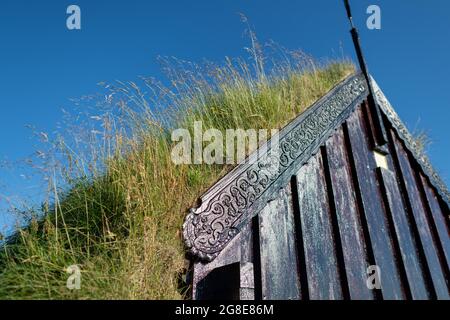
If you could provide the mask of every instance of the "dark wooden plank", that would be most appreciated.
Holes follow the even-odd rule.
[[[197,283],[196,294],[196,299],[201,300],[240,300],[240,263],[234,263],[215,268],[210,272]]]
[[[403,205],[402,199],[394,173],[388,170],[382,168],[378,168],[381,178],[381,182],[386,196],[387,202],[395,230],[409,286],[412,298],[415,299],[422,300],[430,298],[426,285],[416,246],[409,223],[407,218],[407,214]]]
[[[421,196],[415,179],[414,174],[407,152],[404,148],[402,142],[398,140],[394,132],[390,132],[393,138],[397,158],[405,185],[407,193],[407,197],[410,204],[415,223],[417,227],[420,239],[424,252],[436,294],[438,299],[448,299],[449,297],[446,281],[442,267],[440,264],[438,253],[435,245],[427,218],[424,206],[421,200]]]
[[[296,300],[300,299],[300,284],[298,271],[293,210],[291,195],[290,190],[286,188],[279,191],[278,196],[275,200],[269,202],[259,215],[260,235],[260,253],[262,298],[266,300],[280,299],[287,300]]]
[[[209,298],[205,294],[205,285],[209,285],[216,281],[217,275],[220,277],[228,273],[234,275],[236,271],[231,272],[236,266],[232,268],[227,266],[238,263],[241,261],[239,275],[242,279],[233,282],[234,286],[235,298],[239,297],[245,300],[254,299],[254,279],[250,275],[249,270],[253,264],[253,255],[252,244],[253,240],[252,233],[252,221],[250,221],[219,255],[214,261],[205,263],[200,261],[194,263],[192,285],[192,295],[193,299],[205,299]],[[228,292],[231,292],[231,288],[228,288]]]
[[[382,205],[382,200],[375,172],[376,165],[373,153],[369,146],[369,141],[365,129],[365,125],[361,108],[355,111],[347,120],[348,136],[351,145],[352,155],[358,182],[358,187],[360,192],[371,245],[376,265],[380,268],[381,291],[384,299],[405,299],[405,294],[401,282],[394,253],[389,226]]]
[[[243,227],[240,233],[241,245],[240,253],[241,257],[241,262],[253,262],[254,257],[253,250],[253,222],[251,219],[247,224],[247,225]]]
[[[194,263],[193,276],[192,297],[199,300],[210,299],[208,296],[210,287],[212,283],[216,283],[218,278],[225,274],[235,275],[237,274],[235,270],[236,266],[227,268],[227,266],[238,263],[240,259],[240,236],[238,236],[230,243],[229,247],[225,248],[217,258],[213,262],[207,263],[197,261],[199,262]],[[232,283],[230,279],[230,285],[221,293],[217,293],[220,295],[225,294],[229,295],[233,292],[233,299],[237,299],[239,288],[239,282],[236,275]]]
[[[218,267],[212,270],[196,284],[196,294],[195,298],[199,300],[254,300],[254,289],[253,264],[249,262],[243,263],[237,262]]]
[[[241,241],[240,278],[240,300],[255,300],[254,261],[255,257],[253,253],[253,220],[250,220],[246,226],[242,228],[240,237]],[[259,268],[259,263],[255,265]]]
[[[368,262],[365,243],[360,219],[355,191],[352,182],[351,174],[345,139],[341,127],[326,143],[326,148],[328,159],[328,163],[331,179],[331,185],[335,203],[336,213],[338,223],[344,261],[349,291],[351,299],[366,300],[370,300],[374,298],[374,293],[366,286]]]
[[[297,174],[299,205],[303,238],[308,284],[309,297],[313,300],[326,299],[342,299],[343,295],[341,287],[338,266],[334,244],[334,240],[327,193],[325,183],[322,159],[321,154],[319,153],[311,158],[308,163],[301,168]]]
[[[249,262],[240,262],[240,283],[239,296],[240,300],[255,300],[255,292],[254,271],[254,267],[253,263]]]
[[[422,185],[424,189],[426,197],[434,222],[439,239],[440,240],[447,264],[447,269],[450,265],[450,242],[449,231],[448,226],[445,219],[446,219],[440,205],[439,206],[439,201],[435,192],[430,186],[426,178],[421,174],[420,174]]]
[[[254,275],[254,296],[255,300],[262,300],[262,285],[261,281],[262,281],[261,271],[260,238],[259,215],[259,213],[251,219],[252,241],[252,250],[251,248],[252,255]]]

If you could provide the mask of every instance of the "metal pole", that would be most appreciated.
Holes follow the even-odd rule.
[[[351,28],[350,32],[351,34],[359,64],[361,70],[366,80],[369,89],[368,102],[374,129],[374,136],[373,147],[385,153],[388,151],[383,147],[387,142],[387,136],[384,127],[382,123],[381,113],[375,99],[373,88],[371,83],[369,74],[367,66],[363,55],[358,32],[353,22],[350,4],[349,5],[349,0],[344,0],[344,2]]]

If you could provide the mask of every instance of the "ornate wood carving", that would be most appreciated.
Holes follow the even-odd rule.
[[[200,198],[200,207],[192,208],[186,218],[183,227],[183,235],[188,252],[195,257],[205,261],[212,261],[221,251],[241,230],[246,223],[264,207],[267,202],[274,198],[278,190],[288,183],[293,174],[316,153],[318,149],[326,140],[348,117],[354,110],[368,96],[368,89],[363,75],[359,73],[349,77],[338,85],[306,111],[281,130],[276,139],[272,138],[217,183]],[[374,80],[372,79],[377,102],[386,116],[421,166],[423,170],[442,197],[450,207],[450,194],[446,186],[433,169],[427,157],[420,152],[413,138],[392,107]]]
[[[190,253],[204,260],[210,261],[216,257],[220,252],[239,231],[244,224],[256,214],[258,209],[273,197],[273,191],[288,182],[295,169],[311,157],[330,135],[367,96],[368,92],[364,77],[359,73],[345,80],[287,126],[279,134],[276,148],[274,137],[248,158],[245,163],[238,166],[223,179],[201,197],[201,206],[191,209],[183,226],[183,233],[186,245]]]
[[[404,142],[406,146],[420,165],[423,171],[428,177],[440,195],[450,208],[450,193],[446,185],[435,171],[426,155],[417,146],[416,142],[391,105],[373,78],[372,81],[376,99],[382,110],[392,124],[399,136]]]

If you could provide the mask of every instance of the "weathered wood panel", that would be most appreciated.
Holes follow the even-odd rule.
[[[399,164],[402,177],[406,187],[407,197],[410,204],[415,223],[417,227],[423,249],[426,257],[426,261],[432,280],[436,294],[439,299],[448,299],[449,296],[443,269],[440,263],[438,253],[426,215],[424,206],[421,200],[421,197],[410,161],[407,152],[404,148],[402,142],[398,140],[394,132],[390,132],[393,138],[397,160]]]
[[[254,264],[255,257],[254,259],[253,245],[254,247],[253,238],[253,221],[251,221],[242,229],[240,237],[241,243],[240,248],[241,246],[240,260],[241,264],[240,277],[240,300],[255,300],[255,276],[254,267],[259,268],[259,264]]]
[[[384,99],[383,119],[388,138],[388,144],[377,149],[376,158],[371,142],[373,127],[365,102],[354,111],[357,99],[330,126],[322,126],[321,118],[335,117],[338,113],[330,114],[336,105],[324,103],[317,108],[325,112],[315,122],[305,118],[301,122],[305,130],[290,132],[292,125],[286,126],[287,137],[281,147],[286,156],[291,157],[299,154],[286,154],[291,150],[305,150],[283,173],[267,171],[266,162],[255,170],[241,168],[230,173],[229,182],[225,176],[212,190],[225,200],[218,207],[208,206],[208,202],[202,202],[202,212],[214,218],[216,228],[226,227],[227,232],[219,233],[222,238],[206,239],[228,244],[223,247],[199,252],[190,250],[200,258],[194,264],[192,298],[272,299],[448,299],[450,250],[448,192],[423,156],[419,155],[407,130]],[[374,265],[379,267],[382,290],[372,290],[367,287],[368,267]],[[194,240],[200,238],[209,229],[201,229],[194,218],[188,241],[192,250]],[[251,217],[242,223],[229,223],[226,217],[238,213]],[[230,186],[230,181],[235,181],[235,189],[219,189],[224,185]],[[236,181],[236,171],[244,175],[245,179]],[[259,190],[266,190],[267,194],[260,198]],[[250,204],[252,212],[241,210]],[[343,103],[342,98],[336,98],[334,103]],[[312,133],[311,128],[325,130]],[[236,202],[229,202],[230,197],[237,198]],[[208,248],[198,244],[195,248]]]
[[[422,300],[430,298],[426,285],[415,242],[409,224],[407,217],[407,214],[403,205],[402,199],[395,176],[391,171],[382,168],[378,168],[384,193],[385,193],[387,200],[387,206],[391,215],[401,253],[401,256],[406,274],[412,298]]]
[[[210,263],[198,262],[194,263],[193,270],[193,279],[192,296],[196,299],[205,299],[210,294],[209,287],[215,287],[214,282],[217,286],[221,277],[232,277],[233,281],[222,288],[217,288],[215,295],[210,299],[220,299],[226,296],[230,299],[254,299],[254,284],[253,269],[251,277],[249,271],[249,263],[252,264],[253,260],[253,251],[252,247],[253,241],[251,221],[243,230],[217,258],[217,259]],[[216,269],[220,269],[208,278],[208,275]],[[242,270],[235,269],[240,267]],[[232,265],[234,267],[226,267]],[[243,279],[240,279],[241,275]]]
[[[357,177],[359,189],[361,196],[372,248],[376,265],[381,269],[380,279],[382,295],[384,299],[404,299],[405,295],[402,286],[391,239],[390,229],[385,215],[375,170],[376,166],[373,153],[369,148],[369,140],[367,136],[362,109],[360,108],[351,115],[347,121],[348,137],[351,147],[353,160]]]
[[[300,286],[298,271],[295,232],[291,191],[287,188],[280,190],[276,199],[268,203],[259,215],[260,237],[261,276],[262,292],[262,298],[266,300],[279,299],[292,300],[296,300],[300,299]]]
[[[203,291],[205,281],[203,281],[206,276],[215,269],[222,267],[225,265],[232,264],[240,261],[240,256],[240,236],[239,236],[231,242],[229,247],[228,247],[221,253],[220,257],[211,263],[195,262],[193,269],[193,283],[192,294],[195,299],[205,299],[206,295],[204,289]]]
[[[248,262],[244,263],[236,262],[234,263],[225,265],[215,268],[209,272],[197,283],[196,294],[196,299],[207,300],[254,300],[254,277],[253,264]]]
[[[309,296],[311,300],[328,299],[342,299],[343,295],[341,287],[338,266],[334,244],[333,232],[327,193],[323,171],[323,164],[321,154],[319,153],[310,159],[310,161],[301,168],[297,174],[299,205],[305,257]]]
[[[242,230],[240,234],[240,247],[241,253],[240,251],[241,262],[253,262],[254,260],[253,245],[254,245],[253,240],[253,221],[251,220],[247,225],[242,228]]]
[[[352,180],[348,156],[346,149],[346,144],[342,128],[340,128],[326,143],[326,150],[328,161],[328,167],[331,179],[331,186],[334,197],[335,207],[341,242],[349,293],[351,299],[366,300],[370,300],[374,298],[373,291],[366,286],[368,262],[366,247],[360,217],[355,191]]]
[[[431,211],[434,222],[443,250],[447,265],[447,269],[450,265],[450,239],[448,226],[446,222],[446,218],[443,213],[437,197],[435,191],[429,186],[428,182],[424,176],[420,174],[421,181],[423,186],[428,204]]]
[[[196,296],[197,299],[206,300],[240,300],[240,294],[239,290],[240,284],[240,262],[226,265],[215,268],[197,283]]]
[[[240,280],[239,289],[239,300],[255,300],[254,271],[254,267],[253,263],[249,262],[241,262],[240,267],[239,282]]]

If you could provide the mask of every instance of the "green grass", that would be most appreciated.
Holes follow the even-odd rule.
[[[255,54],[254,65],[229,60],[222,66],[207,65],[201,68],[191,64],[188,71],[181,63],[169,69],[171,84],[169,88],[149,79],[143,79],[140,87],[134,83],[122,83],[107,88],[114,102],[107,102],[117,107],[116,111],[102,117],[103,139],[87,140],[90,152],[69,148],[69,142],[58,140],[55,153],[65,159],[45,168],[49,178],[48,199],[28,227],[18,230],[0,252],[0,299],[182,299],[186,288],[180,287],[178,280],[187,268],[181,234],[181,228],[186,211],[195,204],[196,199],[221,176],[232,168],[228,165],[175,165],[171,160],[171,151],[174,144],[170,138],[171,129],[181,127],[191,129],[194,121],[202,121],[204,128],[216,128],[222,131],[228,128],[259,129],[280,128],[304,110],[354,70],[353,64],[340,60],[315,65],[309,57],[295,53],[286,58],[276,60],[268,67],[264,67],[262,58]],[[82,272],[81,289],[72,291],[66,288],[67,266],[78,264]]]

